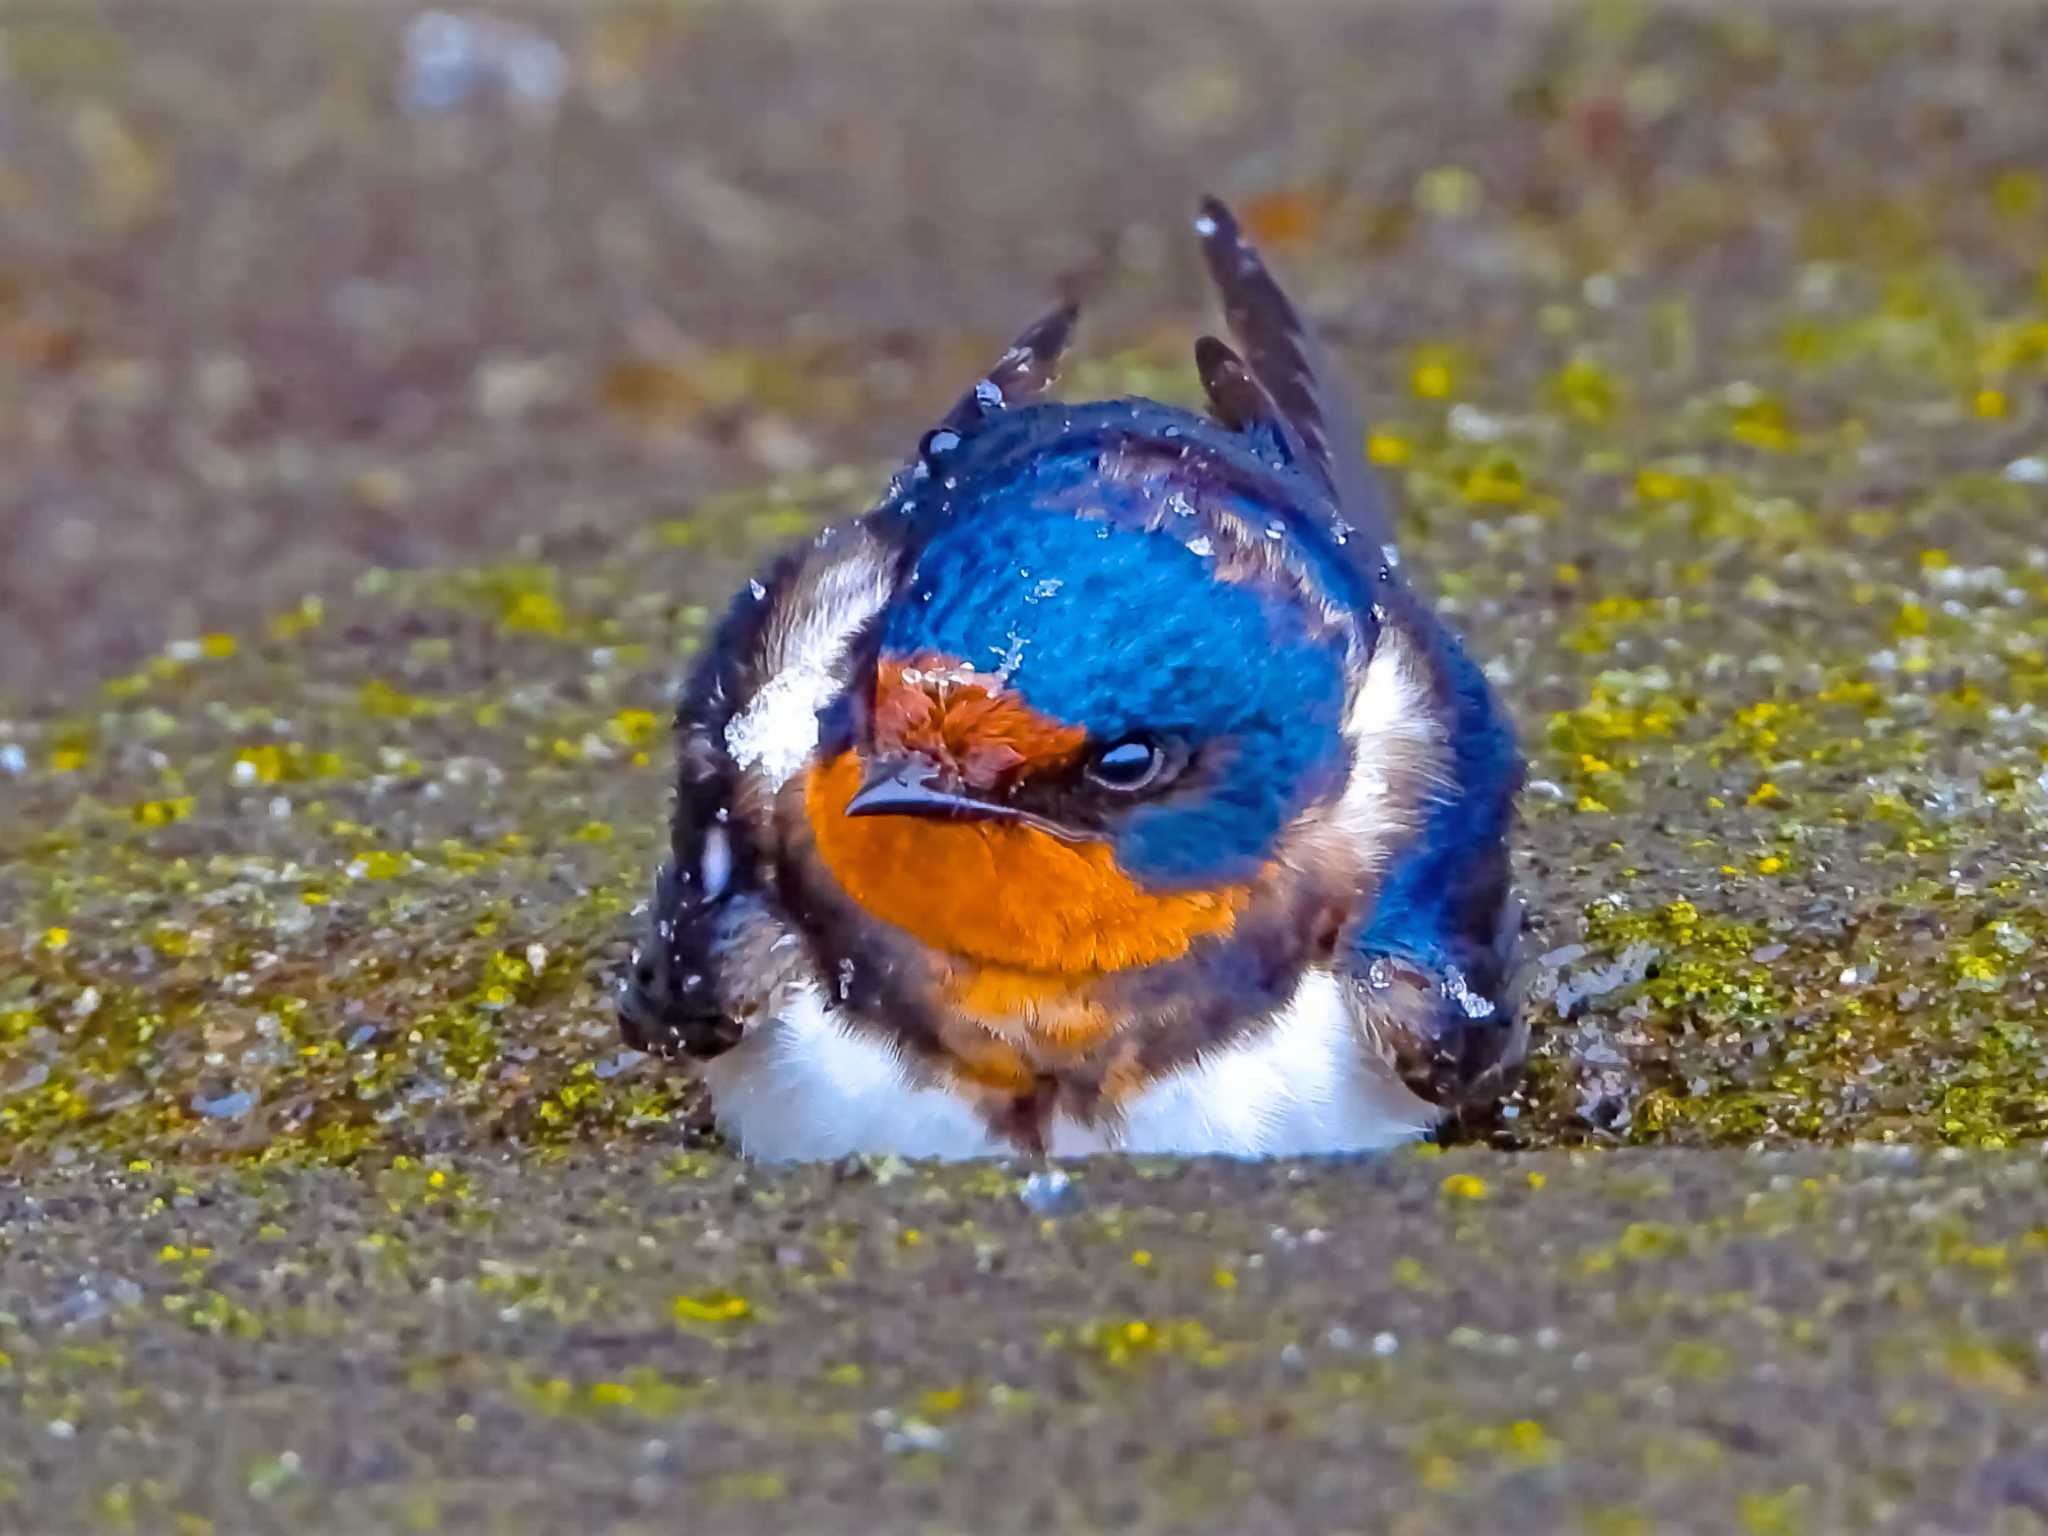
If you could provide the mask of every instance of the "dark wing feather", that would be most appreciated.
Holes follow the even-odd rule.
[[[1079,308],[1071,301],[1041,318],[1021,333],[992,369],[956,402],[936,429],[963,434],[992,413],[1042,395],[1056,381],[1058,365],[1071,337]]]
[[[1343,515],[1375,548],[1390,545],[1393,537],[1381,494],[1362,457],[1362,432],[1321,350],[1254,247],[1246,241],[1232,212],[1213,196],[1202,201],[1196,223],[1210,273],[1219,290],[1229,325],[1243,352],[1246,364],[1278,410],[1308,469],[1327,487]]]
[[[1194,347],[1198,373],[1215,418],[1231,430],[1254,437],[1269,437],[1293,451],[1296,445],[1274,400],[1236,352],[1215,336],[1202,336]]]

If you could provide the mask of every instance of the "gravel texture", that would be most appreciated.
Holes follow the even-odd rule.
[[[2047,1185],[2039,1156],[1914,1152],[1453,1154],[1314,1166],[1088,1165],[1060,1191],[992,1167],[932,1171],[899,1165],[744,1174],[722,1156],[613,1148],[546,1163],[477,1158],[380,1170],[76,1176],[4,1196],[7,1370],[0,1471],[8,1529],[187,1531],[1189,1532],[1449,1532],[1498,1527],[1589,1532],[2036,1531],[2048,1513]]]

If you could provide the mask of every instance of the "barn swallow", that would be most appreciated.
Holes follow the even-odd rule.
[[[1076,317],[1070,305],[1033,324],[931,431],[873,509],[786,554],[741,592],[680,695],[672,840],[619,1001],[627,1045],[698,1062],[720,1130],[752,1158],[1059,1156],[1101,1151],[1270,1155],[1360,1152],[1415,1138],[1505,1091],[1527,1043],[1513,993],[1522,906],[1512,892],[1508,841],[1525,767],[1490,684],[1401,569],[1359,431],[1298,315],[1224,205],[1209,199],[1194,222],[1234,340],[1196,343],[1207,416],[1141,398],[1069,405],[1046,398]]]

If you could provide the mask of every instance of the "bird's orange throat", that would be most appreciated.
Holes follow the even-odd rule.
[[[1084,1000],[1089,987],[1106,974],[1177,959],[1200,938],[1230,931],[1250,894],[1244,886],[1160,894],[1145,891],[1119,869],[1106,843],[1068,842],[1025,825],[993,821],[950,821],[901,816],[847,817],[844,808],[860,784],[861,765],[850,751],[811,770],[805,784],[805,812],[821,859],[848,895],[870,914],[905,931],[953,964],[947,982],[957,1004],[1000,1030],[1007,1021],[1021,1021],[1032,1033],[1069,1046],[1106,1031],[1112,1023]]]

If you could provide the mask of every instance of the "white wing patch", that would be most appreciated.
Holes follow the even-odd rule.
[[[818,745],[818,713],[838,691],[848,641],[885,603],[892,588],[892,572],[878,549],[872,547],[833,557],[831,563],[799,573],[765,639],[763,662],[770,675],[749,703],[727,723],[725,734],[726,749],[739,768],[759,772],[777,790],[803,768]]]

